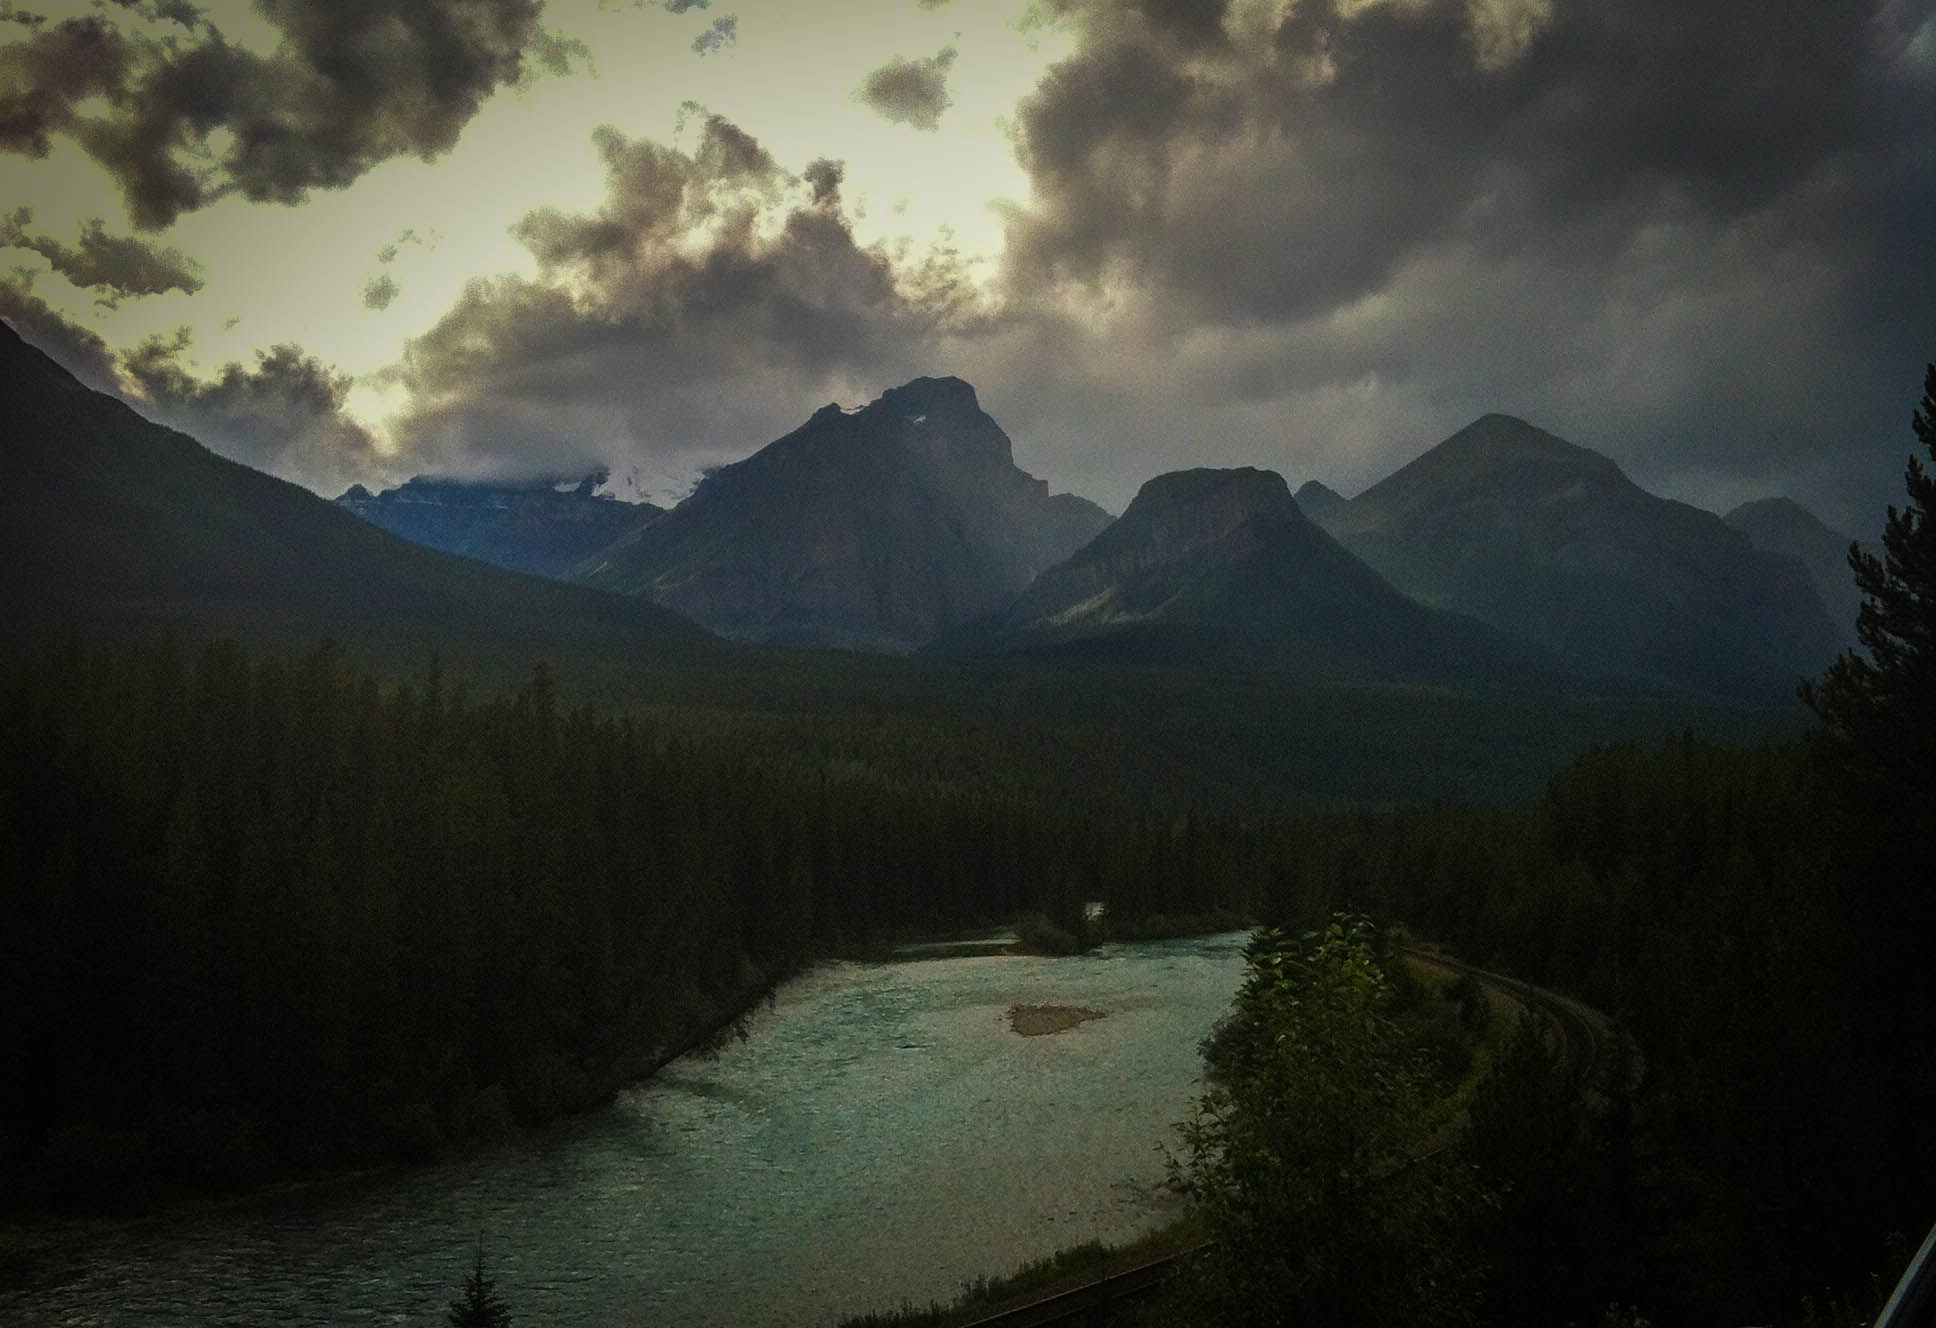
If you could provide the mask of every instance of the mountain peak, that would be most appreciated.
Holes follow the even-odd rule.
[[[1748,534],[1752,540],[1762,531],[1788,530],[1804,534],[1808,537],[1828,537],[1845,546],[1846,538],[1836,533],[1805,506],[1785,496],[1778,496],[1744,502],[1731,510],[1723,517],[1727,524]]]
[[[1297,507],[1283,478],[1274,472],[1248,467],[1225,469],[1197,468],[1166,473],[1145,482],[1123,516],[1201,527],[1208,538],[1220,537],[1247,521],[1260,516],[1281,518],[1298,516]]]
[[[1518,417],[1500,413],[1487,413],[1451,436],[1425,456],[1439,455],[1487,465],[1533,458],[1575,466],[1608,477],[1620,476],[1618,465],[1605,455],[1566,441]]]
[[[1310,519],[1322,525],[1340,513],[1346,506],[1348,501],[1334,489],[1317,480],[1311,480],[1299,487],[1295,494],[1295,499],[1300,510]]]
[[[1413,513],[1468,502],[1505,511],[1579,501],[1589,493],[1638,492],[1614,461],[1598,452],[1570,443],[1513,415],[1485,414],[1356,497],[1335,519],[1346,530],[1378,529],[1408,520]]]
[[[1303,519],[1283,478],[1274,472],[1246,467],[1227,469],[1198,468],[1166,473],[1146,482],[1115,525],[1105,535],[1108,543],[1135,541],[1148,557],[1169,558],[1222,541],[1247,523],[1260,519],[1302,524]]]
[[[898,387],[887,389],[876,404],[909,417],[935,417],[949,419],[974,419],[982,414],[974,387],[959,377],[918,377]]]
[[[921,377],[886,391],[862,408],[822,407],[805,425],[707,477],[675,511],[622,546],[613,546],[575,570],[574,579],[652,598],[736,639],[895,652],[917,649],[942,631],[1008,602],[1045,568],[1066,557],[1108,523],[1107,513],[1083,500],[1049,494],[1047,484],[1015,467],[1008,435],[980,408],[974,388],[957,377]]]
[[[1628,479],[1614,461],[1510,416],[1494,414],[1482,417],[1352,500],[1328,528],[1400,589],[1429,605],[1469,614],[1567,655],[1631,675],[1737,695],[1788,694],[1795,674],[1817,668],[1834,650],[1834,629],[1800,567],[1760,554],[1712,513],[1650,494]]]

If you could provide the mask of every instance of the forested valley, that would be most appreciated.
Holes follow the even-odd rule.
[[[669,1053],[715,1034],[808,956],[890,931],[961,927],[1036,911],[1079,933],[1083,900],[1102,899],[1122,925],[1216,911],[1297,928],[1344,908],[1403,923],[1473,961],[1568,992],[1617,1015],[1643,1057],[1644,1077],[1566,1130],[1568,1165],[1541,1164],[1541,1257],[1580,1272],[1538,1316],[1619,1298],[1681,1313],[1792,1312],[1828,1287],[1845,1295],[1892,1271],[1923,1220],[1936,1068],[1903,1039],[1932,1013],[1910,938],[1927,935],[1918,893],[1891,889],[1916,852],[1816,742],[1742,751],[1684,739],[1591,752],[1522,810],[1443,808],[1257,817],[1109,816],[915,783],[750,758],[733,737],[708,746],[687,727],[563,706],[548,670],[512,695],[476,696],[436,671],[394,687],[357,672],[328,644],[286,660],[216,643],[194,657],[166,642],[140,651],[67,645],[14,668],[4,681],[0,878],[7,883],[5,1156],[9,1192],[33,1203],[251,1185],[299,1171],[386,1158],[416,1159],[598,1103]]]

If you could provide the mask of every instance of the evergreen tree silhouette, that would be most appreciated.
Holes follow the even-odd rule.
[[[508,1306],[494,1293],[494,1281],[486,1276],[481,1245],[476,1252],[473,1269],[465,1281],[463,1293],[449,1303],[448,1321],[452,1328],[510,1328],[512,1318]]]

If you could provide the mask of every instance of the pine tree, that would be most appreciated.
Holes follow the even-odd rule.
[[[494,1281],[486,1277],[481,1246],[476,1253],[473,1269],[466,1279],[463,1294],[449,1303],[448,1321],[452,1328],[510,1328],[512,1319],[508,1306],[494,1293]]]
[[[1925,826],[1936,797],[1936,479],[1912,453],[1906,469],[1907,506],[1889,508],[1882,557],[1852,545],[1848,561],[1865,599],[1858,618],[1858,635],[1867,655],[1846,651],[1819,681],[1804,681],[1799,693],[1821,718],[1851,773],[1862,783],[1864,796],[1883,798],[1890,805],[1920,810]],[[1915,434],[1936,461],[1936,363],[1927,368],[1922,400],[1911,421]]]

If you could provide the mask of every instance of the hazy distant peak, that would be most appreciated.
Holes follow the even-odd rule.
[[[1566,441],[1518,417],[1499,413],[1487,413],[1457,432],[1432,451],[1446,456],[1483,464],[1529,458],[1568,463],[1612,477],[1622,475],[1617,464],[1602,454]]]
[[[626,506],[650,507],[654,506],[601,491],[610,476],[606,470],[598,469],[579,475],[545,475],[514,479],[502,479],[424,474],[412,476],[401,485],[374,493],[362,484],[354,485],[336,500],[341,503],[434,503],[453,502],[461,504],[554,497],[616,502]]]
[[[1785,497],[1772,497],[1740,504],[1723,518],[1727,525],[1747,538],[1758,551],[1797,560],[1804,567],[1844,641],[1853,643],[1853,633],[1863,596],[1854,581],[1847,560],[1851,537],[1831,528],[1800,503]]]
[[[1776,496],[1742,503],[1728,512],[1724,518],[1728,525],[1749,534],[1752,540],[1760,531],[1789,530],[1835,539],[1844,545],[1847,541],[1802,504],[1784,496]]]
[[[1572,444],[1517,417],[1495,413],[1480,417],[1352,500],[1341,520],[1350,528],[1378,527],[1408,512],[1471,499],[1486,503],[1511,505],[1575,501],[1590,492],[1638,492],[1613,460],[1597,452]]]
[[[1295,501],[1302,512],[1313,521],[1323,524],[1338,514],[1347,506],[1348,500],[1335,490],[1319,481],[1311,480],[1299,487],[1295,494]]]

